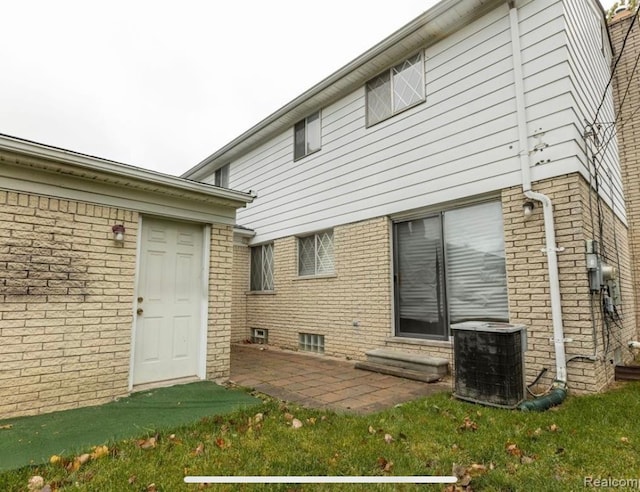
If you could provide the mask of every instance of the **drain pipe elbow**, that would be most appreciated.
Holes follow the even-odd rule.
[[[567,398],[567,391],[566,382],[558,380],[554,382],[554,386],[548,394],[538,398],[521,403],[518,408],[523,412],[536,411],[540,412],[562,403]]]

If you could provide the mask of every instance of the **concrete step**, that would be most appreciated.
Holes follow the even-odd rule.
[[[431,376],[436,376],[443,379],[448,373],[448,359],[384,348],[369,350],[366,354],[366,362],[369,363],[394,367],[427,374]]]
[[[374,362],[360,361],[355,363],[355,368],[404,378],[429,383],[433,383],[440,380],[441,376],[431,373],[423,372],[390,365],[373,363]]]

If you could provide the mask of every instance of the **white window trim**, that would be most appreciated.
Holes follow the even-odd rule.
[[[322,147],[322,117],[321,110],[312,113],[303,119],[297,122],[296,123],[293,128],[293,151],[294,161],[297,161],[315,153],[320,151]],[[307,152],[307,143],[309,139],[308,134],[308,119],[316,115],[317,115],[320,135],[319,136],[319,144],[318,148]],[[305,126],[304,147],[304,152],[302,155],[296,156],[296,127],[303,122]]]

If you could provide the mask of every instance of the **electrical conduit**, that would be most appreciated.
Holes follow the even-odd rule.
[[[535,410],[543,410],[560,403],[565,399],[567,391],[567,374],[559,279],[553,208],[553,204],[548,196],[532,190],[530,168],[530,157],[528,149],[527,124],[525,109],[524,92],[518,12],[513,1],[508,1],[509,11],[511,39],[514,71],[520,156],[523,192],[526,197],[541,203],[543,208],[546,249],[548,267],[552,317],[556,367],[556,376],[552,390],[549,394],[521,404],[519,408],[524,411]]]

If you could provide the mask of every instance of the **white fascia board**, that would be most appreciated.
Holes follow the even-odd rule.
[[[196,180],[203,179],[214,171],[250,150],[320,107],[327,105],[359,87],[382,70],[380,64],[386,65],[397,63],[402,55],[408,55],[420,47],[424,48],[440,40],[445,36],[494,8],[505,3],[505,0],[442,0],[431,8],[299,96],[184,173],[181,177]]]
[[[222,188],[133,166],[44,145],[0,134],[0,152],[5,151],[13,153],[19,156],[29,157],[38,159],[38,167],[42,169],[57,172],[65,172],[56,166],[65,165],[97,174],[93,179],[102,180],[109,176],[115,176],[133,181],[139,182],[141,187],[151,188],[161,186],[168,190],[180,191],[184,194],[198,194],[214,197],[236,203],[236,206],[243,206],[252,201],[254,197],[248,193]]]
[[[132,195],[131,190],[90,182],[82,183],[64,176],[56,177],[55,182],[39,180],[37,174],[32,172],[29,177],[8,177],[4,171],[0,177],[0,190],[27,193],[123,209],[170,219],[183,220],[205,223],[235,224],[235,208],[208,203],[193,201],[155,194],[145,191],[136,191]],[[82,185],[84,189],[78,189],[78,184]]]

